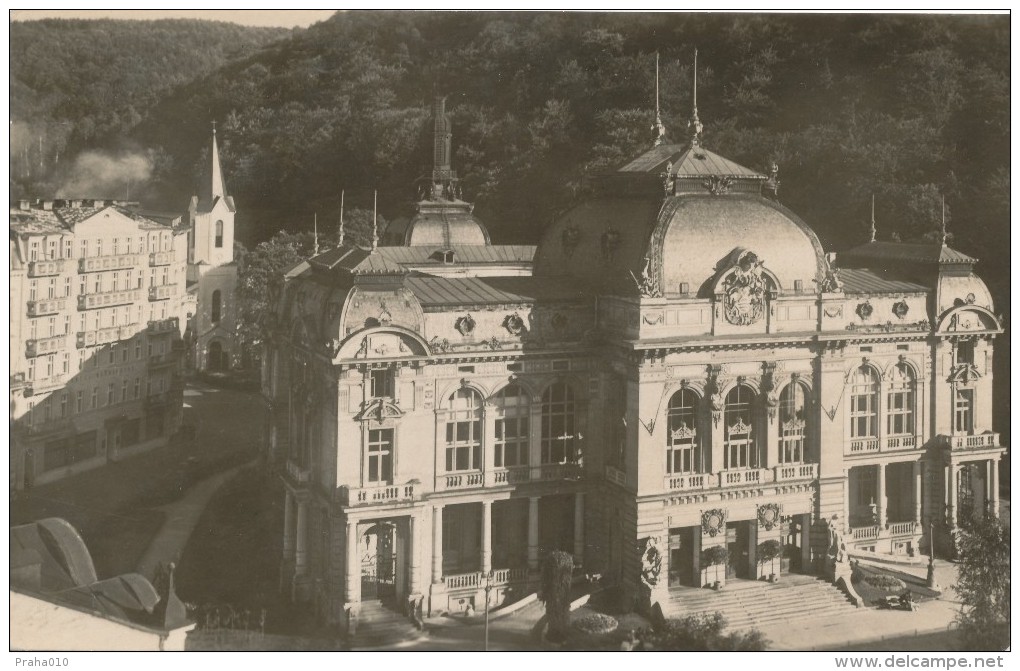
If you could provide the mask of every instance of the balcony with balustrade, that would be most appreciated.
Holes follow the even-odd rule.
[[[174,260],[174,251],[169,251],[153,252],[149,254],[149,266],[154,267],[171,265]]]
[[[879,437],[866,437],[849,439],[845,446],[844,456],[855,456],[871,454],[882,454],[901,451],[906,451],[915,449],[923,444],[921,436],[905,434],[903,435],[891,435]]]
[[[63,387],[67,380],[67,374],[56,374],[46,377],[38,377],[32,380],[26,382],[25,396],[28,397]]]
[[[65,259],[52,259],[54,260],[33,261],[28,264],[28,277],[34,278],[61,275],[65,269]]]
[[[147,329],[150,335],[158,335],[179,332],[179,321],[177,317],[172,317],[166,319],[150,321],[147,324]]]
[[[176,289],[176,284],[166,284],[149,287],[149,300],[154,301],[169,300],[175,295]]]
[[[937,436],[937,443],[940,448],[954,451],[963,450],[969,450],[985,448],[993,448],[1001,446],[999,433],[988,431],[980,434],[968,435],[949,435],[941,434]]]
[[[27,315],[30,317],[36,317],[57,314],[67,309],[68,299],[64,298],[52,298],[54,299],[34,300],[27,301]]]
[[[78,296],[78,310],[90,310],[132,304],[141,301],[141,291],[137,289],[130,290],[112,291],[88,294]]]
[[[26,341],[26,357],[31,358],[41,356],[58,352],[64,349],[66,342],[66,334],[60,334],[54,336],[35,339],[30,339]]]
[[[578,480],[581,476],[581,465],[574,463],[558,463],[533,466],[520,466],[456,473],[445,473],[435,477],[435,492],[447,491],[511,486],[528,483]]]
[[[412,502],[420,491],[414,482],[400,485],[378,485],[363,487],[342,486],[337,488],[336,495],[338,502],[342,505],[350,507],[378,505],[386,505]]]
[[[174,352],[169,352],[167,353],[150,355],[148,358],[148,369],[152,371],[158,370],[174,366],[179,363],[180,359],[179,355]]]
[[[701,492],[780,483],[810,483],[818,479],[818,465],[811,463],[805,464],[782,464],[767,468],[733,470],[709,473],[681,474],[666,475],[663,482],[663,489],[667,492]]]
[[[137,267],[141,264],[141,256],[132,254],[125,254],[83,258],[79,259],[78,273],[88,273],[118,270]]]
[[[136,330],[135,325],[121,325],[80,332],[76,333],[76,347],[80,349],[86,347],[92,347],[130,339],[135,334]]]

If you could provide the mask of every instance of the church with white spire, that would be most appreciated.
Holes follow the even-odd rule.
[[[237,303],[236,299],[237,269],[234,257],[234,227],[236,208],[232,197],[227,194],[220,161],[215,125],[212,137],[210,176],[204,180],[198,195],[192,196],[188,210],[189,223],[187,280],[189,293],[194,299],[195,309],[189,320],[193,362],[196,371],[227,371],[240,364],[240,352],[236,340]]]

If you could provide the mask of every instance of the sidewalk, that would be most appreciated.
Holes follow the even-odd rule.
[[[209,502],[219,488],[242,469],[254,463],[245,464],[201,481],[189,489],[180,500],[160,508],[165,514],[165,521],[137,565],[136,572],[150,579],[154,576],[156,567],[161,563],[179,562],[181,554],[201,516]]]
[[[936,578],[944,593],[939,599],[920,603],[916,612],[871,609],[861,608],[848,616],[830,617],[791,623],[784,623],[762,628],[762,632],[770,642],[767,649],[787,651],[836,650],[852,646],[858,647],[869,642],[881,642],[888,639],[950,631],[959,609],[959,601],[950,586],[956,583],[956,565],[939,559],[936,565]],[[950,650],[953,644],[947,637],[945,650]]]

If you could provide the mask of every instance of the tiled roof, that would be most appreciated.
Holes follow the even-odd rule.
[[[655,147],[622,167],[618,172],[637,172],[658,174],[665,171],[667,163],[672,163],[671,172],[681,178],[695,178],[712,176],[765,179],[764,175],[740,165],[700,146],[692,147],[688,145],[672,144]]]
[[[935,243],[870,242],[839,254],[840,263],[873,260],[887,262],[897,262],[939,264],[952,264],[956,263],[973,264],[979,260],[946,246]]]
[[[15,207],[10,208],[10,230],[22,234],[59,234],[72,231],[74,226],[110,208],[137,222],[143,230],[165,229],[170,227],[149,219],[130,209],[116,205],[110,205],[97,207],[83,205],[78,207],[55,207],[51,210],[36,208],[25,210]]]
[[[532,262],[536,247],[532,245],[475,245],[471,246],[454,246],[447,248],[432,246],[405,247],[401,246],[379,247],[374,251],[357,247],[346,247],[329,250],[309,260],[310,265],[331,270],[340,269],[357,274],[382,274],[407,272],[410,267],[443,264],[436,253],[451,250],[454,254],[454,264],[493,265]]]
[[[901,277],[895,272],[863,268],[852,269],[842,267],[838,271],[838,276],[843,285],[843,290],[847,293],[874,294],[892,293],[896,294],[907,293],[927,292],[932,288]]]
[[[499,277],[465,278],[421,277],[408,277],[404,284],[419,300],[423,306],[454,306],[465,305],[531,303],[539,300],[552,301],[564,301],[577,300],[585,295],[581,285],[569,278]]]

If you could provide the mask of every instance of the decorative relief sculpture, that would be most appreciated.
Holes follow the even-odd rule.
[[[892,307],[892,313],[900,319],[904,319],[909,311],[909,306],[905,300],[902,300],[895,303]]]
[[[641,554],[642,567],[640,576],[642,583],[647,589],[652,590],[659,584],[662,565],[662,553],[655,538],[651,537],[645,537]]]
[[[725,532],[725,527],[727,515],[726,511],[722,509],[713,509],[702,512],[702,528],[703,534],[713,537]]]
[[[507,331],[513,335],[521,335],[525,330],[525,324],[523,318],[516,312],[510,315],[507,315],[503,321],[503,326]]]
[[[732,178],[713,175],[701,185],[713,195],[721,195],[727,193],[733,182]]]
[[[640,278],[634,275],[633,271],[629,271],[631,276],[635,283],[641,296],[648,298],[656,298],[661,296],[657,281],[652,277],[650,259],[647,255],[644,259],[644,263]]]
[[[757,516],[758,524],[766,530],[770,531],[780,523],[781,509],[779,503],[766,503],[758,506],[757,511]]]
[[[444,338],[440,340],[438,336],[432,336],[434,337],[428,342],[432,350],[445,353],[451,349],[451,345],[448,339]]]
[[[368,338],[364,337],[361,342],[358,350],[355,354],[355,358],[366,358],[368,354],[369,345]]]
[[[737,325],[750,325],[760,320],[764,313],[766,301],[766,280],[762,273],[763,262],[752,252],[744,252],[739,258],[736,266],[730,275],[723,282],[725,315],[728,322]]]
[[[830,268],[826,271],[826,275],[821,284],[821,291],[827,293],[841,293],[843,290],[843,284],[838,275],[839,270],[835,268]]]
[[[471,317],[470,313],[461,317],[456,320],[455,325],[456,330],[466,337],[474,331],[476,324],[475,320]]]
[[[870,303],[870,301],[866,301],[857,305],[856,312],[862,320],[866,320],[870,318],[873,313],[873,307]]]

